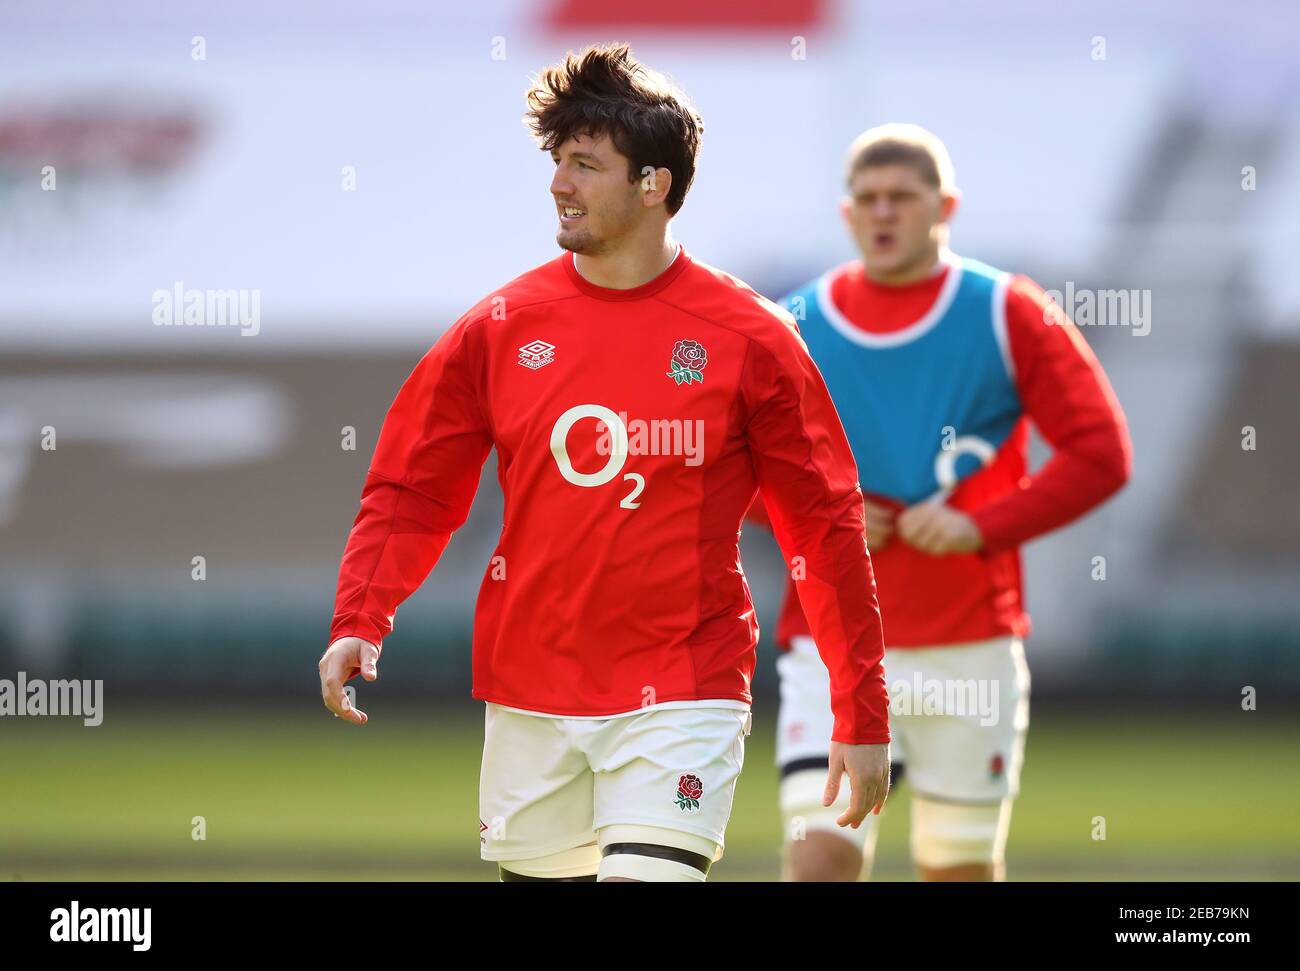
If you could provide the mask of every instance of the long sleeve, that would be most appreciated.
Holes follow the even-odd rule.
[[[744,521],[753,524],[770,532],[772,528],[771,519],[767,512],[761,492],[756,498],[744,517]]]
[[[453,534],[466,520],[492,440],[481,402],[482,361],[473,321],[462,319],[433,346],[403,385],[385,419],[362,492],[360,509],[351,530],[341,562],[330,641],[352,634],[378,645],[392,629],[395,610],[427,578]]]
[[[1074,325],[1035,283],[1019,276],[1007,290],[1007,330],[1017,389],[1025,412],[1054,451],[1051,457],[1036,474],[1025,478],[1018,489],[972,512],[988,553],[1010,548],[1072,521],[1119,490],[1130,476],[1132,450],[1124,414],[1098,361]]]
[[[750,343],[742,387],[748,409],[747,433],[759,486],[779,546],[792,573],[817,646],[830,674],[835,741],[850,744],[877,744],[889,741],[887,693],[883,670],[883,635],[871,562],[865,543],[863,502],[854,458],[824,382],[793,326],[770,343]]]

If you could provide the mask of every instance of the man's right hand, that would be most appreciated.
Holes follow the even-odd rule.
[[[895,530],[896,510],[864,499],[864,506],[866,529],[866,538],[869,551],[876,551],[884,547],[892,536]]]
[[[362,711],[353,706],[344,688],[345,683],[359,673],[367,681],[377,680],[377,663],[381,650],[369,642],[355,636],[341,637],[332,643],[322,657],[319,664],[322,697],[326,707],[338,717],[355,724],[365,724],[369,717]]]

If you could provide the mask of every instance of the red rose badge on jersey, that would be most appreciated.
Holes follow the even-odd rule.
[[[683,774],[679,779],[677,795],[675,801],[678,806],[684,811],[693,811],[699,809],[699,800],[703,792],[703,784],[697,777],[691,774]]]
[[[695,340],[680,340],[675,343],[669,370],[666,375],[673,378],[676,384],[696,382],[703,382],[702,372],[707,363],[707,351]]]

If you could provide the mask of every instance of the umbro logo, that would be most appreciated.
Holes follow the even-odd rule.
[[[518,363],[523,366],[534,370],[539,369],[554,361],[556,348],[551,344],[544,341],[536,340],[522,346],[519,350],[519,356]]]

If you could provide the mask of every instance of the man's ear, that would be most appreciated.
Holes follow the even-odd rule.
[[[666,201],[667,196],[672,184],[672,174],[667,168],[644,165],[641,170],[640,187],[642,191],[643,206],[652,207]]]
[[[842,196],[839,202],[839,211],[845,226],[849,232],[851,236],[854,235],[854,227],[852,219],[852,208],[853,204],[852,199],[847,196]]]
[[[956,213],[960,206],[961,196],[960,190],[954,188],[949,194],[941,197],[941,209],[940,207],[941,220],[945,223],[950,222]]]

